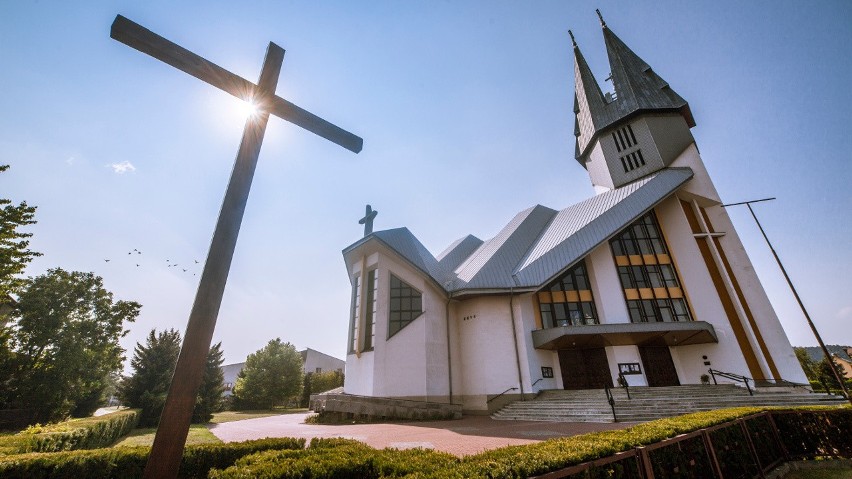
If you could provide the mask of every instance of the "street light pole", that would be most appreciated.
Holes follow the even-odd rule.
[[[834,363],[829,352],[808,313],[790,278],[757,217],[751,205],[753,203],[775,200],[775,197],[720,205],[724,207],[743,205],[747,206],[758,227],[771,251],[788,284],[810,327],[829,364],[834,375],[840,386],[844,396],[852,405],[852,400],[847,389],[844,381],[834,366]]]

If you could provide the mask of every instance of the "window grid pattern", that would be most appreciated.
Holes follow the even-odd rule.
[[[655,215],[652,211],[629,226],[619,235],[609,242],[617,265],[618,274],[624,293],[630,319],[632,323],[651,322],[675,322],[692,320],[687,304]]]
[[[378,270],[374,269],[367,273],[366,304],[367,309],[366,312],[364,342],[364,350],[372,350],[374,346],[375,334],[375,327],[377,303]]]
[[[361,280],[360,275],[354,278],[352,296],[352,306],[350,330],[349,349],[349,353],[353,353],[357,351],[358,338],[360,318],[360,300]]]
[[[544,291],[538,292],[539,307],[543,328],[598,324],[598,319],[586,268],[585,263],[582,262],[546,287]]]
[[[392,274],[390,276],[390,305],[388,339],[390,338],[422,314],[423,310],[422,303],[422,293],[409,285]]]

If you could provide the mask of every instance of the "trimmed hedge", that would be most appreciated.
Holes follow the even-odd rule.
[[[267,479],[330,479],[354,477],[424,479],[481,477],[492,478],[520,478],[538,475],[660,442],[665,439],[722,424],[767,410],[772,411],[772,419],[762,415],[748,418],[745,423],[753,440],[773,435],[771,422],[775,422],[779,430],[781,443],[760,440],[756,451],[762,467],[780,459],[782,445],[793,459],[827,456],[852,458],[852,408],[847,407],[804,407],[793,410],[778,408],[738,408],[698,413],[655,421],[624,429],[549,440],[531,445],[506,447],[459,459],[449,454],[427,450],[377,450],[357,441],[336,438],[312,440],[309,449],[304,449],[304,439],[271,439],[233,444],[222,444],[187,447],[180,475],[181,478],[208,477],[215,479],[237,479],[261,477]],[[23,455],[0,458],[0,478],[74,478],[140,477],[149,448],[116,448],[102,450]],[[699,439],[694,446],[685,441],[651,451],[655,470],[659,467],[661,474],[686,468],[691,457],[703,450]],[[594,477],[635,477],[635,460],[627,460],[597,469]],[[710,430],[715,441],[742,444],[745,437],[734,428]],[[744,467],[752,469],[742,447],[734,447],[735,453],[723,467]]]
[[[0,477],[7,479],[78,479],[141,478],[150,451],[150,447],[118,447],[113,448],[52,453],[30,453],[4,457],[0,457]],[[292,449],[301,450],[305,445],[305,439],[279,438],[248,441],[237,443],[196,445],[186,447],[179,473],[180,479],[206,478],[208,471],[214,468],[227,468],[245,456],[268,450],[279,452]]]
[[[48,452],[69,451],[83,449],[91,449],[110,446],[135,428],[139,419],[139,410],[132,409],[111,413],[103,416],[72,420],[48,426],[33,426],[24,431],[14,435],[0,437],[0,454],[15,454],[31,452]]]
[[[313,439],[308,450],[300,451],[268,451],[243,458],[225,470],[211,469],[208,478],[213,479],[257,478],[300,479],[325,478],[331,479],[358,478],[402,477],[417,472],[434,473],[445,470],[459,463],[459,459],[447,453],[418,449],[399,450],[393,449],[376,450],[360,442],[347,439]]]
[[[504,447],[459,459],[447,454],[420,449],[399,451],[392,449],[376,450],[357,442],[340,439],[315,440],[306,451],[268,452],[245,457],[227,469],[210,471],[210,479],[241,479],[259,477],[270,479],[325,479],[349,477],[425,479],[482,477],[487,478],[525,478],[557,470],[659,442],[665,439],[721,424],[774,408],[747,407],[697,413],[659,420],[624,429],[549,440],[530,445]],[[845,428],[852,428],[852,408],[806,407],[795,411],[829,411],[827,423],[810,414],[785,416],[785,431],[808,426],[808,434],[796,438],[804,444],[798,457],[829,455],[848,457],[852,452],[852,437],[846,431],[845,438],[840,438]],[[632,477],[626,469],[635,470],[630,464],[615,464],[612,471],[601,470],[605,477]],[[715,435],[721,440],[726,433],[737,443],[743,440],[733,429],[728,433],[723,429]],[[781,433],[785,441],[792,435]],[[670,458],[660,457],[664,462]]]

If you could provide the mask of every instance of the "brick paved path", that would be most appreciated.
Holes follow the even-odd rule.
[[[306,413],[266,417],[225,423],[209,426],[212,433],[225,442],[230,442],[271,437],[303,437],[309,440],[315,437],[340,437],[356,439],[376,448],[392,447],[401,449],[420,447],[443,451],[459,456],[467,455],[509,445],[531,444],[550,438],[571,436],[591,432],[626,428],[632,423],[556,423],[525,421],[497,421],[485,416],[467,416],[460,420],[412,422],[386,424],[321,425],[304,424]]]

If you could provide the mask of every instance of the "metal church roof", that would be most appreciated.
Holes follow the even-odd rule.
[[[694,175],[690,168],[667,168],[617,189],[601,194],[559,211],[538,205],[520,212],[494,237],[484,242],[473,236],[469,235],[453,243],[436,259],[406,227],[374,232],[345,249],[344,255],[373,240],[383,243],[432,279],[448,293],[458,295],[480,291],[539,288],[564,271],[676,191]]]
[[[597,134],[638,113],[645,112],[676,112],[682,115],[690,127],[695,127],[695,122],[687,101],[678,94],[614,33],[603,23],[602,29],[611,71],[611,77],[616,96],[610,101],[601,93],[600,88],[579,48],[575,43],[573,47],[575,60],[575,135],[577,140],[575,147],[575,158],[585,167],[582,156]]]

